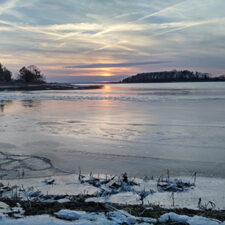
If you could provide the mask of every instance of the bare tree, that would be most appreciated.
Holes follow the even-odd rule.
[[[18,76],[19,80],[22,80],[23,82],[30,83],[43,83],[44,81],[44,77],[41,73],[41,72],[38,68],[38,67],[34,65],[29,65],[31,66],[25,67],[25,66],[20,69],[19,72]]]

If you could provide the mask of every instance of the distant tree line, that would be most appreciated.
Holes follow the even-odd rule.
[[[10,71],[5,67],[2,66],[2,64],[0,64],[0,82],[10,82],[12,79],[12,75],[11,71]]]
[[[45,78],[44,77],[38,67],[34,65],[29,65],[31,66],[25,67],[25,66],[20,69],[18,75],[17,73],[16,78],[13,78],[12,73],[12,72],[5,67],[4,68],[0,62],[0,83],[39,83],[44,83]]]
[[[225,76],[211,77],[209,73],[193,72],[188,70],[176,71],[178,70],[174,70],[172,71],[152,72],[146,73],[142,73],[126,78],[121,81],[123,83],[146,83],[165,82],[191,82],[210,81],[225,81]]]

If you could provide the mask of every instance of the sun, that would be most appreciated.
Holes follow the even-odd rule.
[[[106,68],[108,67],[104,68],[100,68],[100,72],[101,70],[100,75],[101,76],[103,76],[108,77],[113,75],[111,72],[111,68]]]
[[[105,77],[109,76],[113,76],[112,75],[108,73],[103,73],[105,74],[101,74],[101,76],[107,76]]]

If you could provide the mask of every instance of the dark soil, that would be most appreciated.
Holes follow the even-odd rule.
[[[82,200],[78,199],[71,202],[65,203],[60,203],[56,202],[50,203],[38,202],[24,201],[20,201],[8,199],[1,199],[0,197],[0,201],[4,202],[12,207],[16,206],[16,203],[19,203],[24,210],[26,216],[35,215],[48,214],[52,215],[62,209],[66,209],[82,211],[93,212],[106,212],[113,211],[113,209],[125,210],[132,215],[142,217],[158,218],[162,215],[169,212],[174,212],[180,215],[196,216],[195,215],[216,219],[221,221],[225,221],[225,210],[208,210],[204,211],[187,209],[188,208],[178,209],[165,209],[158,206],[144,207],[139,205],[135,206],[124,206],[113,204],[110,205],[102,203],[87,203]]]

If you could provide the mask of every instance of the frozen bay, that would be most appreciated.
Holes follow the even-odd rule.
[[[0,92],[0,162],[2,176],[12,177],[16,175],[15,171],[25,170],[25,176],[35,176],[50,175],[54,173],[77,172],[79,166],[83,172],[92,171],[102,173],[120,174],[125,171],[132,176],[158,176],[170,169],[172,175],[189,175],[196,171],[203,176],[224,177],[225,145],[225,90],[224,83],[215,83],[208,83],[127,84],[110,84],[99,90],[51,91],[23,92]]]

